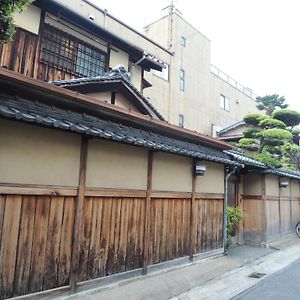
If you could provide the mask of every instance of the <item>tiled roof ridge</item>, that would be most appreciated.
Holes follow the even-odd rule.
[[[130,82],[130,78],[131,74],[127,71],[123,65],[117,65],[116,67],[109,71],[102,74],[102,75],[91,77],[84,77],[73,79],[53,81],[49,83],[62,87],[66,87],[79,84],[87,83],[91,83],[101,81],[107,81],[120,80],[128,86],[139,98],[143,100],[148,107],[156,114],[158,118],[162,120],[166,120],[161,114],[145,96]]]

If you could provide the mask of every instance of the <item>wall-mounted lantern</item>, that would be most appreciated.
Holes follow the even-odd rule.
[[[206,169],[206,165],[199,164],[195,164],[194,167],[194,175],[197,176],[204,176],[204,172],[205,174],[207,167]]]
[[[289,182],[288,178],[282,177],[280,178],[279,179],[279,186],[280,188],[284,188],[288,187],[289,183]]]

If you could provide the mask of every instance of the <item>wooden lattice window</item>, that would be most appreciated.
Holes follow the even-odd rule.
[[[42,62],[55,66],[78,76],[91,77],[100,75],[105,71],[106,53],[54,27],[47,25],[46,24],[42,36],[41,51],[41,55],[40,57]]]

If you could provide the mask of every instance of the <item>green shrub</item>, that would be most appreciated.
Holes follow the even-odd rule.
[[[282,110],[277,110],[272,113],[272,117],[275,119],[277,119],[283,122],[288,126],[292,126],[291,127],[298,125],[300,122],[300,113],[296,111],[287,109],[280,109]]]
[[[258,129],[252,128],[247,128],[249,129],[245,129],[243,133],[245,139],[246,138],[255,139],[256,137],[256,133],[260,132],[259,131]]]
[[[15,29],[13,21],[13,13],[22,11],[23,10],[33,1],[31,0],[1,0],[0,9],[0,44],[8,42],[12,39]]]
[[[257,151],[259,149],[259,145],[257,143],[256,139],[248,138],[242,138],[241,140],[240,138],[238,145],[237,143],[237,147],[245,149],[251,151]]]
[[[241,221],[245,219],[245,217],[246,217],[244,212],[239,206],[235,207],[227,206],[227,246],[231,246],[230,245],[232,242],[231,238],[234,233],[234,231],[237,226]]]
[[[256,134],[258,135],[255,136],[260,137],[269,140],[273,139],[284,140],[289,140],[292,138],[292,134],[290,131],[282,129],[276,128],[270,128],[272,129],[267,129],[262,131]]]
[[[278,168],[282,167],[282,162],[273,156],[269,155],[265,153],[261,153],[254,156],[255,159],[270,166],[272,166],[276,168]]]
[[[253,126],[258,126],[259,122],[266,118],[267,118],[267,116],[259,113],[249,113],[251,114],[247,114],[244,118],[245,119],[243,119],[245,123]]]
[[[286,129],[286,127],[287,127],[285,123],[279,120],[269,117],[260,121],[258,125],[267,129],[273,128]]]

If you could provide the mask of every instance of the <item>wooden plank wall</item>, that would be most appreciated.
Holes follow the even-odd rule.
[[[18,189],[23,193],[17,194],[8,193],[0,195],[0,299],[6,298],[69,285],[72,248],[72,236],[75,212],[76,190],[55,189],[55,193],[65,192],[68,196],[60,195],[52,196],[54,190],[50,189],[47,196],[47,188],[35,189],[31,186],[27,191],[24,187]],[[83,236],[80,247],[79,262],[79,282],[139,268],[143,266],[144,251],[143,247],[144,237],[146,195],[140,191],[134,191],[123,195],[119,192],[114,192],[108,196],[99,196],[99,192],[92,190],[87,190],[84,203]],[[147,251],[149,260],[147,265],[154,264],[190,255],[189,241],[190,231],[190,212],[191,198],[182,196],[190,193],[158,193],[157,197],[153,197],[150,202],[150,217],[148,221],[148,236]],[[196,198],[195,224],[196,230],[193,235],[195,248],[192,253],[202,253],[222,247],[223,198],[211,196],[203,198]],[[33,190],[45,193],[43,195],[32,195]],[[13,187],[2,187],[7,191],[13,191]]]
[[[195,240],[195,246],[194,253],[201,253],[217,249],[222,248],[223,238],[223,206],[224,202],[223,199],[217,198],[206,199],[196,198],[196,208],[195,212],[196,226],[196,230],[194,238]]]
[[[36,35],[23,29],[18,28],[13,39],[10,43],[0,45],[0,67],[4,67],[8,69],[27,76],[44,81],[63,80],[71,79],[76,77],[76,74],[73,74],[64,69],[52,66],[45,63],[41,62],[39,58],[40,54],[39,50],[40,38]]]
[[[71,253],[74,206],[74,197],[52,196],[8,195],[2,195],[0,198],[0,241],[0,297],[1,299],[62,286],[67,285],[69,281],[69,277]]]
[[[17,29],[14,37],[12,42],[5,44],[0,45],[0,66],[11,70],[27,76],[34,77],[35,67],[37,62],[36,58],[37,52],[38,37],[35,35],[24,30]]]
[[[285,192],[285,196],[281,195],[275,196],[265,195],[265,211],[263,211],[263,196],[243,195],[243,207],[246,214],[246,218],[244,222],[244,240],[258,243],[270,241],[290,233],[294,232],[296,223],[300,221],[300,200],[299,195],[293,195],[289,186]],[[265,229],[263,225],[263,218],[265,218]]]
[[[244,195],[242,196],[243,200],[243,208],[245,212],[246,217],[244,221],[244,226],[243,230],[244,240],[247,241],[251,241],[257,243],[262,242],[262,234],[263,230],[262,217],[262,198],[261,196],[249,195]]]

